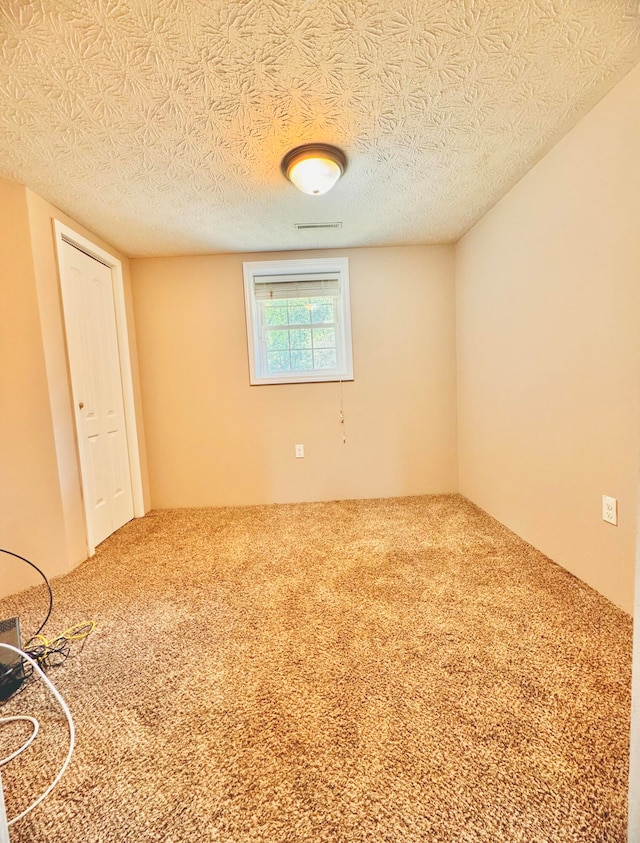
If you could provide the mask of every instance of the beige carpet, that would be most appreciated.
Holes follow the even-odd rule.
[[[380,843],[625,841],[630,697],[631,619],[457,495],[386,500],[155,512],[126,526],[75,572],[54,582],[55,611],[47,628],[52,634],[89,616],[99,625],[81,654],[50,674],[73,710],[79,741],[70,768],[56,791],[12,832],[12,843],[176,843],[180,841]],[[65,725],[47,695],[32,684],[1,713],[34,712],[43,722],[43,738],[2,772],[10,815],[23,807],[52,777],[67,745]],[[19,612],[25,631],[35,627],[45,601],[42,588],[0,602],[0,617]],[[0,740],[0,751],[7,749],[10,727]]]

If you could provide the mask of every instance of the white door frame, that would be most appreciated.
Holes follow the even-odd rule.
[[[111,271],[115,315],[125,420],[134,513],[134,517],[141,517],[145,515],[144,507],[142,477],[138,439],[131,362],[129,346],[122,266],[119,260],[58,220],[54,219],[54,235],[61,290],[63,290],[61,255],[62,242],[66,242],[106,265]],[[81,461],[81,479],[86,531],[89,557],[95,553],[95,546],[88,506],[90,499]],[[74,415],[78,450],[82,447],[78,414],[78,408],[74,399]]]

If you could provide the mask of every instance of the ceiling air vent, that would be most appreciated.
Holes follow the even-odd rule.
[[[298,231],[321,230],[332,230],[341,229],[343,224],[342,222],[321,222],[319,223],[296,223],[295,227]]]

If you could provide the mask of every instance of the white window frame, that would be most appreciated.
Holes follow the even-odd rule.
[[[353,380],[353,372],[348,258],[333,258],[248,262],[243,262],[244,288],[250,380],[251,385],[344,381]],[[276,376],[268,372],[266,365],[266,343],[261,334],[260,302],[256,297],[256,285],[269,278],[274,282],[285,282],[295,275],[297,281],[313,280],[325,274],[339,279],[340,293],[336,300],[336,331],[338,350],[338,365],[336,369],[287,372]]]

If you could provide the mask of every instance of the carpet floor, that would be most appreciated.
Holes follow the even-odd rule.
[[[53,794],[11,830],[11,843],[299,843],[403,843],[625,841],[631,658],[631,618],[458,495],[394,499],[228,508],[156,511],[125,526],[74,572],[54,581],[55,610],[46,630],[50,636],[88,617],[98,626],[74,657],[49,673],[74,714],[78,741],[70,767]],[[65,722],[47,691],[33,682],[0,709],[0,715],[34,713],[43,725],[35,744],[2,771],[9,817],[23,809],[52,780],[68,746]],[[35,630],[46,603],[42,587],[0,601],[0,618],[19,613],[24,633]],[[0,757],[9,753],[29,731],[13,724],[0,730]]]

